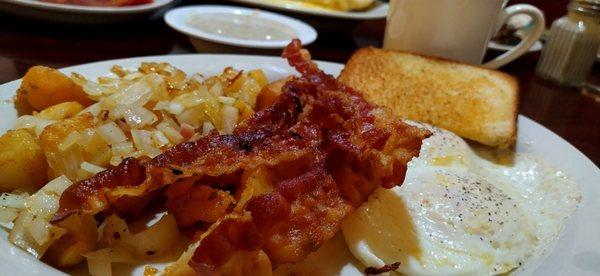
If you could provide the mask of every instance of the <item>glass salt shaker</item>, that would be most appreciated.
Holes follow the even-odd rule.
[[[536,70],[536,74],[542,78],[566,86],[581,86],[590,72],[596,57],[600,43],[600,0],[571,0],[568,6],[568,11],[567,15],[554,21],[551,27],[547,42],[542,51]]]

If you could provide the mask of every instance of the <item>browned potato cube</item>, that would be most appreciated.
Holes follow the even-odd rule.
[[[267,85],[262,88],[257,97],[255,110],[261,110],[269,106],[278,99],[282,91],[284,84],[288,82],[292,78],[284,78],[284,79],[276,81]]]
[[[46,159],[36,138],[26,130],[22,129],[18,129],[9,131],[0,137],[0,192],[5,192],[19,189],[32,192],[43,186],[47,181],[47,168]]]
[[[30,68],[23,78],[21,85],[19,89],[19,93],[23,93],[32,108],[39,111],[60,103],[71,101],[76,101],[85,106],[92,104],[92,100],[87,98],[87,96],[80,86],[76,85],[70,78],[59,71],[58,70],[42,66],[35,66]]]
[[[44,260],[49,263],[58,267],[67,267],[75,265],[83,260],[82,254],[92,251],[95,248],[98,237],[98,231],[95,219],[91,216],[69,216],[68,218],[57,223],[58,226],[67,230],[67,234],[62,237],[51,245],[46,252],[44,256]]]
[[[27,99],[27,96],[24,90],[20,89],[16,90],[16,94],[13,98],[14,104],[19,116],[32,114],[33,110]]]
[[[49,166],[48,173],[48,177],[53,178],[62,175],[66,176],[70,179],[77,179],[77,171],[78,167],[74,168],[72,162],[74,158],[79,158],[79,162],[83,162],[83,156],[79,155],[71,156],[68,152],[60,151],[59,146],[65,138],[75,131],[82,133],[84,130],[95,127],[94,117],[89,113],[83,113],[83,114],[56,122],[46,127],[40,135],[40,144]],[[89,150],[97,150],[94,148],[83,148],[84,151]],[[106,146],[107,150],[110,151],[110,147]],[[77,162],[76,166],[80,166]]]

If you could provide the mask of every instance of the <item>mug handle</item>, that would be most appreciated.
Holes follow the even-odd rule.
[[[508,7],[504,10],[505,14],[503,22],[504,23],[511,17],[518,14],[526,14],[532,17],[534,24],[534,29],[518,44],[510,50],[481,66],[492,69],[498,68],[511,62],[527,52],[540,38],[545,29],[545,19],[542,12],[534,6],[527,4],[516,4]]]

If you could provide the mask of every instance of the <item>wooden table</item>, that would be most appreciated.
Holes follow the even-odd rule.
[[[186,37],[173,31],[160,19],[149,22],[124,24],[113,26],[72,26],[33,21],[0,14],[0,83],[4,83],[21,77],[30,66],[40,64],[55,67],[61,67],[102,60],[136,56],[178,54],[196,52]],[[521,88],[520,113],[540,123],[565,139],[579,149],[595,163],[600,165],[600,96],[587,95],[583,91],[557,87],[535,77],[534,70],[539,54],[533,53],[523,57],[500,70],[514,75],[520,80]],[[339,62],[345,62],[355,49],[371,45],[376,46],[380,45],[383,34],[384,20],[379,20],[362,23],[350,32],[320,32],[318,40],[308,48],[316,59]],[[590,78],[595,84],[600,84],[600,66],[596,65]]]

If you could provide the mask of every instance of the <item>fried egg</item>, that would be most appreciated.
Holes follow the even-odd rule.
[[[366,267],[382,267],[387,264],[400,263],[396,272],[412,275],[467,275],[498,274],[511,271],[523,265],[534,256],[541,256],[548,247],[560,234],[564,220],[575,210],[581,199],[580,187],[571,178],[535,156],[517,153],[500,165],[497,160],[491,162],[484,152],[476,152],[463,139],[448,131],[427,126],[434,134],[423,142],[419,157],[410,161],[403,185],[392,189],[378,188],[367,201],[344,221],[342,228],[346,244],[353,255]]]

